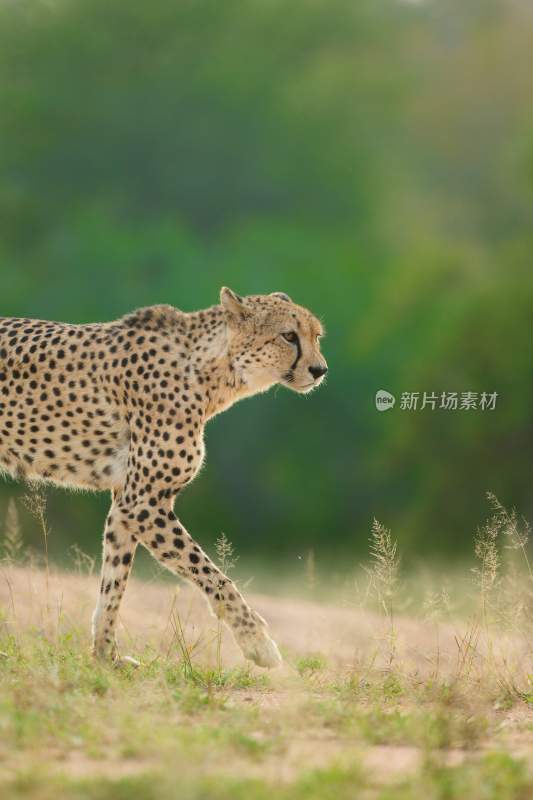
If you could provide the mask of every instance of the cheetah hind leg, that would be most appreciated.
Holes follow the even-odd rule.
[[[116,640],[116,624],[121,601],[126,587],[137,545],[126,528],[122,526],[115,496],[107,519],[104,533],[101,580],[97,603],[92,620],[93,646],[93,656],[110,661],[117,666],[139,666],[139,662],[130,657],[121,657]]]

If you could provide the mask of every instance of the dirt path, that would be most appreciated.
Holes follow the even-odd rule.
[[[228,697],[229,706],[253,706],[261,716],[261,726],[247,733],[252,743],[278,728],[285,730],[283,752],[269,751],[259,760],[236,755],[230,764],[215,760],[209,770],[286,782],[310,766],[321,769],[333,763],[348,766],[356,761],[384,784],[419,770],[425,752],[416,742],[404,742],[393,730],[387,742],[367,730],[364,740],[344,731],[342,696],[335,687],[355,677],[362,684],[369,669],[383,681],[390,648],[386,641],[386,626],[379,616],[358,609],[251,594],[249,600],[268,621],[285,657],[285,666],[269,675],[268,691],[252,687],[234,693]],[[173,622],[178,615],[188,644],[197,643],[193,654],[198,663],[214,664],[216,645],[216,624],[200,594],[194,588],[159,582],[130,581],[122,608],[119,632],[122,653],[179,656]],[[0,605],[7,630],[79,631],[88,647],[90,624],[99,578],[62,573],[20,568],[0,569]],[[438,649],[434,624],[422,620],[399,618],[394,643],[397,662],[413,689],[410,695],[361,700],[359,711],[363,716],[377,707],[396,716],[401,734],[402,715],[417,714],[421,687],[457,674],[464,630],[451,624],[439,626]],[[497,703],[483,709],[488,731],[474,742],[479,754],[500,747],[516,756],[533,759],[533,715],[525,703],[499,707]],[[89,775],[132,775],[157,767],[154,762],[119,758],[95,759],[75,749],[56,758],[50,752],[49,767],[74,777]],[[501,636],[493,643],[496,651],[513,655],[515,668],[526,672],[531,659],[521,644]],[[470,745],[454,746],[453,737],[440,755],[443,764],[458,764],[471,755]],[[243,666],[242,656],[228,633],[223,634],[222,659],[225,667]],[[469,667],[473,681],[485,662],[480,643]],[[466,696],[461,712],[467,721],[476,700]],[[10,770],[24,761],[24,754],[11,756]],[[319,717],[316,710],[322,702],[331,704]],[[450,719],[458,710],[449,707]]]
[[[343,607],[304,600],[289,599],[246,593],[252,605],[267,619],[273,636],[283,650],[289,664],[297,656],[319,653],[333,669],[358,667],[371,660],[375,667],[386,666],[389,655],[387,623],[378,615],[353,607]],[[119,636],[123,652],[137,652],[148,644],[158,651],[167,652],[173,637],[171,613],[178,613],[188,640],[206,639],[197,652],[200,658],[216,625],[204,599],[195,588],[178,582],[142,581],[131,578],[121,608]],[[99,580],[97,576],[88,577],[51,570],[48,582],[44,570],[11,568],[0,570],[0,603],[9,617],[24,626],[44,625],[47,607],[49,620],[89,631]],[[460,645],[467,629],[465,624],[439,624],[438,637],[433,623],[419,618],[398,617],[395,621],[395,652],[404,669],[418,672],[423,678],[434,674],[437,668],[441,676],[454,672],[461,658]],[[495,648],[504,653],[512,649],[516,659],[523,659],[524,670],[532,661],[524,643],[500,634],[492,643]],[[223,636],[223,657],[225,665],[243,664],[243,658],[228,632]],[[483,653],[483,645],[479,642],[479,654]]]

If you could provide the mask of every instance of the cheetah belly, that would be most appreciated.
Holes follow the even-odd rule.
[[[45,480],[56,484],[92,490],[107,490],[121,486],[126,472],[129,439],[129,428],[109,404],[104,399],[82,406],[72,404],[60,397],[56,398],[54,406],[36,409],[27,403],[28,398],[24,392],[17,399],[16,405],[6,403],[0,397],[0,468],[14,477],[32,480]]]

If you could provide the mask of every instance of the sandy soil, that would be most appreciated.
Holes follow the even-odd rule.
[[[286,660],[285,671],[295,656],[318,653],[324,655],[333,669],[359,667],[372,660],[374,666],[386,666],[389,648],[385,643],[388,635],[388,626],[381,616],[358,608],[301,600],[273,597],[245,592],[248,601],[268,621],[271,634],[283,650]],[[118,631],[122,654],[135,654],[148,644],[158,651],[167,652],[173,637],[171,618],[173,612],[179,614],[188,642],[200,640],[196,654],[200,660],[209,657],[209,642],[217,625],[202,595],[192,586],[179,582],[141,581],[132,577],[122,603]],[[98,577],[51,571],[48,580],[44,570],[18,568],[0,570],[0,602],[10,617],[23,626],[45,625],[45,608],[54,622],[60,619],[65,627],[86,628],[88,635],[99,584]],[[404,669],[418,672],[421,678],[437,673],[442,676],[456,671],[461,651],[460,646],[468,628],[468,623],[439,623],[438,636],[434,624],[428,620],[398,616],[395,620],[395,651]],[[526,642],[501,634],[492,640],[496,651],[510,653],[527,670],[532,654],[527,651]],[[243,664],[243,657],[227,631],[223,638],[223,659],[227,666]],[[478,656],[483,655],[483,642],[478,641]]]
[[[241,692],[235,702],[255,703],[274,718],[278,710],[303,705],[331,672],[348,674],[353,669],[360,671],[373,662],[373,668],[385,666],[388,648],[381,646],[387,631],[381,618],[360,609],[250,594],[247,599],[268,620],[272,634],[285,656],[285,666],[271,674],[271,690],[263,693],[253,689]],[[188,642],[199,642],[194,656],[200,661],[214,661],[216,624],[202,596],[193,587],[157,581],[145,582],[133,578],[128,586],[121,612],[119,634],[122,655],[139,655],[147,644],[157,653],[170,653],[175,645],[171,615],[178,613]],[[99,581],[97,576],[82,576],[52,571],[48,579],[43,570],[10,568],[0,570],[0,603],[10,625],[46,628],[53,619],[56,626],[86,630],[88,643],[91,616]],[[321,767],[333,763],[350,763],[355,757],[385,782],[416,770],[421,763],[422,752],[415,746],[349,746],[332,732],[312,726],[296,733],[282,759],[272,755],[263,760],[257,774],[275,780],[288,780],[306,765]],[[438,649],[434,624],[417,619],[397,618],[396,659],[415,680],[423,681],[438,671],[440,677],[456,674],[461,652],[460,644],[467,625],[439,625]],[[507,710],[491,709],[508,751],[533,760],[533,714],[524,703]],[[76,776],[99,771],[102,775],[136,771],[135,763],[94,762],[77,752],[60,763],[61,770]],[[295,668],[296,659],[317,652],[327,659],[327,668],[313,682],[302,680]],[[531,656],[520,643],[501,636],[494,644],[500,653],[512,653],[518,668],[527,671]],[[243,659],[230,634],[224,633],[222,655],[225,666],[243,665]],[[457,764],[466,756],[460,749],[450,749],[443,754],[443,762]],[[240,766],[232,762],[231,771],[239,770],[240,774],[254,774],[255,766],[244,762]],[[476,671],[476,659],[483,660],[481,645],[471,670]],[[481,749],[491,749],[492,742],[488,741]]]

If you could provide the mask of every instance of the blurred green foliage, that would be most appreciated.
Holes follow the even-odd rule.
[[[0,313],[83,322],[114,318],[138,306],[165,301],[189,311],[215,303],[222,283],[244,294],[282,290],[323,317],[329,334],[323,346],[331,368],[327,386],[305,400],[280,389],[235,407],[208,428],[208,466],[176,509],[192,532],[209,545],[223,529],[241,552],[295,562],[311,546],[320,560],[341,553],[352,563],[364,549],[373,515],[393,528],[404,554],[456,557],[470,548],[471,533],[485,513],[485,489],[531,516],[533,447],[531,329],[533,302],[533,117],[531,113],[533,12],[527,0],[426,0],[309,0],[305,4],[278,0],[13,0],[0,7]],[[74,540],[93,553],[97,548],[107,499],[51,492],[54,553]],[[379,387],[393,391],[498,391],[496,411],[375,411],[374,394]],[[2,488],[0,517],[9,495],[24,491],[13,485]]]

